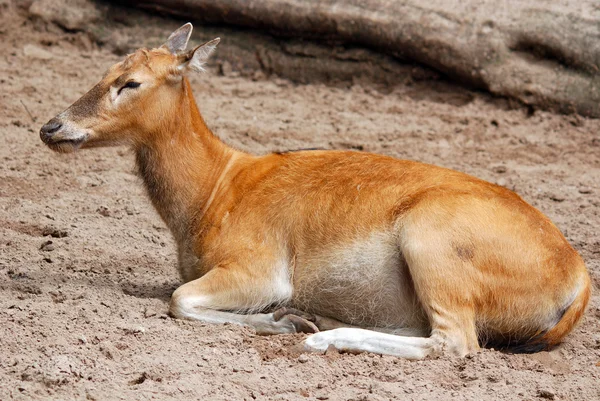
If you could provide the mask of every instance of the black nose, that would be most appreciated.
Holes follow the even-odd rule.
[[[43,140],[51,138],[55,132],[56,133],[62,126],[62,124],[58,119],[54,118],[53,118],[41,128],[40,133],[40,135]]]

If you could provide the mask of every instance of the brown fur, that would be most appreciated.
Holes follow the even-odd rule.
[[[427,331],[442,339],[448,350],[461,355],[477,349],[480,342],[549,347],[559,343],[581,318],[590,296],[590,279],[580,256],[546,217],[509,190],[456,171],[379,155],[344,151],[305,151],[253,156],[227,147],[208,129],[197,108],[189,83],[176,68],[188,59],[162,49],[140,50],[113,67],[96,87],[57,118],[77,123],[88,135],[81,148],[125,142],[135,150],[137,166],[151,200],[179,244],[180,274],[187,283],[174,293],[170,311],[181,318],[197,312],[210,322],[227,317],[216,310],[258,311],[273,304],[287,304],[352,325],[371,326],[390,330],[408,328]],[[131,78],[141,82],[140,90],[130,91],[120,105],[111,94]],[[70,150],[64,143],[43,138],[55,150]],[[291,293],[276,284],[290,281]],[[400,294],[396,304],[393,293]]]

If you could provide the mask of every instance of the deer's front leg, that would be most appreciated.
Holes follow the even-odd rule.
[[[200,278],[189,282],[181,286],[173,293],[169,309],[171,315],[177,318],[192,319],[210,323],[233,323],[253,327],[258,334],[264,335],[301,332],[312,333],[319,331],[312,322],[291,314],[276,321],[271,313],[239,314],[244,312],[261,310],[271,305],[288,301],[292,293],[292,287],[286,274],[279,272],[271,273],[269,268],[261,275],[260,270],[253,272],[235,265],[231,264],[215,268]]]

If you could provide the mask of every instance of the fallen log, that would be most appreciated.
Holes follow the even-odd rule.
[[[468,0],[461,2],[439,0],[423,6],[419,0],[394,1],[380,0],[125,0],[130,5],[190,20],[214,24],[227,24],[263,30],[272,34],[308,38],[320,42],[333,40],[375,49],[402,59],[413,60],[433,68],[462,83],[489,91],[493,94],[517,99],[531,106],[600,118],[600,6],[593,0],[570,1],[548,0]]]

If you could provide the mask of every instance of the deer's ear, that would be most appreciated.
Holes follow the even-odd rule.
[[[161,46],[169,50],[172,54],[176,54],[185,51],[193,29],[192,23],[186,23],[171,34],[165,43]]]
[[[188,52],[179,67],[180,70],[192,70],[198,72],[204,71],[203,67],[206,63],[210,56],[215,50],[217,45],[220,41],[220,38],[216,38],[212,40],[196,47]]]

